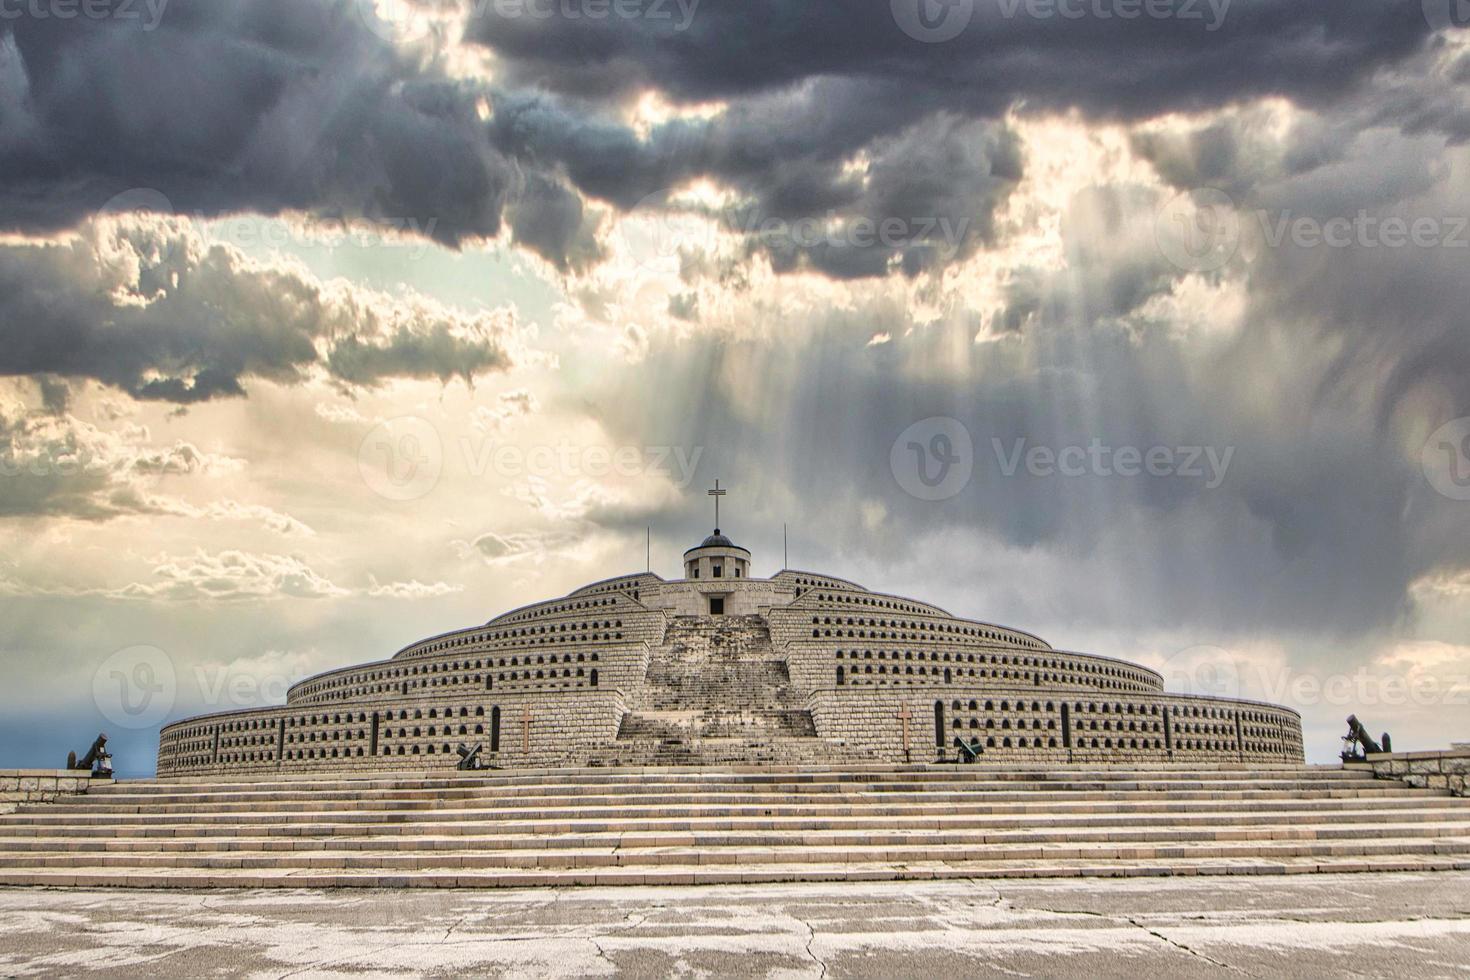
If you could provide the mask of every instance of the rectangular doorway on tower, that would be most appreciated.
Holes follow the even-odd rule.
[[[719,597],[713,596],[709,598],[709,607],[710,615],[715,616],[720,616],[724,615],[724,609],[725,601],[724,597]]]

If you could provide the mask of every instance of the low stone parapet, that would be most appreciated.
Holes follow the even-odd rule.
[[[1458,796],[1468,796],[1467,783],[1470,779],[1470,747],[1457,747],[1451,750],[1368,754],[1366,763],[1377,777],[1401,780],[1414,787],[1445,789]]]
[[[40,769],[0,769],[0,814],[13,812],[23,803],[50,803],[60,796],[86,793],[94,785],[111,785],[112,779],[94,779],[84,772],[72,770]]]

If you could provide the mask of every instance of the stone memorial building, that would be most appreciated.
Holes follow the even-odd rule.
[[[170,725],[161,734],[158,775],[455,768],[461,746],[479,749],[482,762],[497,767],[759,764],[918,763],[964,759],[991,764],[1303,763],[1300,717],[1290,709],[1264,703],[1167,693],[1156,671],[1107,657],[1061,650],[1025,631],[956,616],[927,602],[877,592],[833,575],[787,570],[765,579],[751,576],[751,553],[718,530],[684,555],[683,578],[668,580],[650,572],[617,577],[413,644],[385,660],[331,671],[294,685],[284,706],[206,715]]]

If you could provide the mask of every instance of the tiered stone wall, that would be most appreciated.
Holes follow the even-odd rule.
[[[36,769],[9,769],[0,771],[0,814],[14,812],[22,803],[49,803],[64,795],[84,794],[95,785],[111,785],[112,779],[93,779],[87,773],[70,770]]]
[[[338,669],[311,678],[290,688],[287,704],[318,704],[437,695],[466,695],[476,691],[605,688],[627,690],[630,685],[641,683],[650,645],[659,642],[668,621],[665,613],[630,607],[623,612],[598,609],[590,619],[585,610],[548,612],[544,617],[519,620],[517,625],[463,631],[410,647],[386,661]],[[588,601],[600,604],[613,600],[601,598]]]
[[[502,767],[581,765],[594,747],[615,739],[626,706],[618,691],[512,693],[472,698],[455,697],[400,701],[381,708],[369,705],[324,707],[292,706],[205,716],[167,727],[161,735],[158,765],[159,775],[296,770],[356,771],[398,768],[454,768],[460,760],[455,749],[461,744],[481,745],[484,763]]]
[[[877,761],[954,759],[954,738],[979,739],[986,762],[1256,761],[1289,764],[1303,761],[1300,718],[1288,709],[1255,703],[1164,694],[1157,672],[1110,658],[1060,651],[1026,631],[954,617],[930,604],[866,590],[855,583],[807,572],[784,571],[770,580],[726,580],[720,587],[739,594],[725,611],[757,615],[770,633],[769,655],[790,674],[780,698],[805,698],[806,713],[788,705],[791,753],[804,731]],[[649,664],[677,618],[705,613],[704,582],[669,582],[647,572],[592,584],[563,598],[516,609],[479,627],[447,633],[406,647],[389,660],[331,671],[292,687],[284,707],[206,716],[167,727],[161,735],[159,775],[395,768],[453,768],[458,744],[481,745],[485,762],[502,767],[580,765],[617,738],[629,705],[642,705],[650,689]]]
[[[870,593],[813,593],[806,594],[788,606],[771,611],[772,637],[779,647],[802,639],[839,640],[859,638],[906,638],[1006,647],[1036,651],[1050,651],[1050,645],[1030,634],[987,623],[959,619],[933,607]],[[840,598],[839,602],[825,601],[833,597]]]
[[[1162,691],[1162,678],[1150,670],[1104,657],[1054,651],[1034,652],[976,642],[916,643],[906,639],[888,639],[877,634],[845,640],[800,640],[785,647],[793,681],[804,691],[845,687],[930,686],[941,684],[974,687],[981,684],[1010,688],[1027,687],[1050,690],[1069,689],[1117,692],[1150,693]]]
[[[955,738],[980,741],[983,761],[1001,763],[1144,761],[1247,761],[1301,763],[1304,759],[1299,716],[1288,709],[1253,702],[1173,695],[1084,695],[1068,692],[934,686],[927,689],[852,689],[819,691],[809,695],[808,706],[820,737],[880,760],[924,762],[956,759]]]

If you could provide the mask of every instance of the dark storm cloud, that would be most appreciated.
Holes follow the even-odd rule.
[[[705,0],[684,27],[674,16],[500,16],[492,3],[469,21],[468,35],[503,58],[494,123],[494,144],[510,156],[563,170],[579,190],[623,209],[667,207],[666,190],[705,175],[743,192],[736,223],[779,272],[808,268],[838,279],[919,273],[967,256],[990,239],[992,214],[1022,174],[1022,158],[998,120],[1009,110],[1080,110],[1095,118],[1142,120],[1167,112],[1213,109],[1273,94],[1313,108],[1349,101],[1383,70],[1423,50],[1431,34],[1420,3],[1409,0],[1276,0],[1225,4],[1216,30],[1188,18],[1037,18],[982,0],[967,31],[945,44],[923,44],[902,32],[888,3],[828,4],[799,0]],[[711,119],[675,119],[640,138],[607,112],[649,88],[675,103],[724,100],[728,109]],[[1205,131],[1188,150],[1194,177],[1248,167],[1230,133]],[[884,220],[944,219],[962,231],[946,241],[870,241],[863,229]],[[1418,106],[1413,118],[1418,126],[1455,125],[1454,105],[1429,85],[1405,86],[1395,99]],[[829,233],[813,239],[787,227],[803,219],[825,220]],[[851,172],[847,164],[864,153],[867,171]]]
[[[1202,3],[1170,6],[1194,10],[1199,17],[1029,17],[1026,6],[978,0],[968,29],[944,43],[923,43],[903,33],[888,2],[845,3],[828,0],[702,0],[685,30],[677,17],[497,17],[494,4],[471,23],[470,36],[506,59],[511,84],[550,88],[591,100],[622,97],[643,87],[656,87],[678,100],[738,99],[823,77],[892,83],[921,104],[929,100],[960,113],[995,116],[1019,99],[1045,109],[1076,107],[1097,116],[1140,118],[1166,111],[1213,107],[1241,99],[1279,94],[1310,105],[1335,101],[1369,75],[1418,48],[1430,31],[1420,0],[1240,0],[1224,5],[1219,19]]]
[[[926,115],[893,84],[817,80],[799,89],[759,95],[710,120],[677,120],[655,127],[645,140],[628,128],[548,95],[502,94],[495,100],[494,141],[505,153],[564,171],[582,192],[623,209],[653,215],[676,208],[674,190],[695,177],[712,176],[741,195],[736,204],[708,216],[726,230],[741,234],[781,272],[807,267],[839,279],[880,276],[896,269],[910,275],[964,258],[993,236],[993,213],[1022,175],[1021,151],[1013,134],[1002,124],[942,112]],[[849,160],[862,151],[870,162],[862,176],[847,171]]]
[[[562,271],[581,271],[598,261],[604,253],[597,239],[597,221],[586,209],[580,196],[561,184],[539,174],[529,174],[526,179],[524,192],[510,210],[510,222],[516,243],[542,256]]]
[[[247,377],[296,384],[318,370],[344,386],[370,387],[393,378],[466,378],[510,368],[517,329],[513,316],[502,312],[464,314],[416,296],[390,297],[337,282],[322,284],[297,267],[250,262],[229,247],[207,244],[175,218],[102,218],[66,244],[0,244],[0,374],[92,378],[138,398],[185,404],[244,394]]]
[[[120,192],[144,187],[161,193],[181,212],[207,214],[295,210],[332,215],[410,220],[446,244],[499,232],[503,205],[518,185],[515,169],[489,145],[477,116],[476,90],[418,68],[368,30],[350,0],[193,0],[171,4],[154,31],[126,19],[6,19],[0,66],[7,89],[0,98],[0,174],[0,227],[32,231],[70,227]]]
[[[1234,0],[1216,31],[1190,19],[1035,18],[982,1],[969,28],[950,43],[924,44],[904,34],[886,3],[834,4],[797,0],[710,0],[660,16],[502,16],[503,4],[472,3],[466,32],[498,55],[495,89],[451,77],[419,47],[396,48],[383,40],[355,0],[179,0],[150,32],[128,19],[16,19],[0,44],[0,172],[0,227],[31,231],[70,227],[121,191],[149,187],[187,213],[303,211],[320,215],[407,220],[444,244],[497,235],[508,215],[518,242],[565,271],[584,269],[601,256],[579,193],[627,209],[695,177],[710,176],[745,194],[744,212],[758,219],[830,218],[839,230],[874,220],[944,218],[968,229],[942,249],[928,242],[807,241],[777,233],[750,236],[780,269],[809,268],[840,278],[919,272],[965,256],[988,240],[992,213],[1022,169],[997,120],[1014,106],[1045,110],[1076,107],[1095,117],[1139,119],[1170,110],[1211,108],[1273,93],[1313,106],[1348,98],[1366,79],[1421,47],[1429,30],[1418,3],[1407,0]],[[613,114],[632,94],[654,88],[674,103],[726,99],[729,108],[711,120],[673,120],[641,138]],[[1415,90],[1415,125],[1458,125],[1463,109]],[[866,187],[843,168],[861,151],[874,160]],[[491,121],[480,120],[484,99],[494,104]]]
[[[948,534],[1043,562],[1047,581],[996,578],[984,587],[1021,593],[1012,600],[1028,617],[1051,618],[1059,591],[1073,620],[1110,629],[1191,629],[1208,636],[1334,637],[1339,669],[1410,619],[1414,582],[1470,568],[1470,530],[1462,503],[1435,492],[1420,468],[1426,437],[1442,423],[1470,414],[1470,332],[1465,331],[1467,232],[1433,247],[1301,247],[1247,242],[1216,280],[1240,310],[1201,322],[1172,307],[1188,274],[1162,255],[1154,224],[1172,189],[1114,184],[1081,191],[1061,215],[1065,264],[1016,270],[1003,288],[1003,303],[981,330],[960,314],[922,326],[896,302],[829,313],[805,333],[781,332],[779,343],[714,336],[654,345],[646,371],[683,410],[651,411],[627,395],[596,401],[626,439],[712,447],[709,462],[725,473],[743,473],[752,526],[820,527],[823,560],[925,561],[917,550]],[[1243,200],[1271,202],[1272,212],[1323,217],[1325,207],[1370,208],[1376,217],[1439,218],[1448,236],[1465,224],[1464,152],[1448,156],[1422,136],[1368,134],[1338,147],[1328,168],[1252,164],[1233,180]],[[1218,485],[1202,477],[1006,472],[1004,458],[1022,439],[1027,447],[1204,447],[1234,454]],[[935,415],[958,418],[973,436],[975,476],[954,499],[931,503],[906,493],[889,466],[894,442],[910,425]],[[1256,223],[1257,208],[1242,204],[1242,221]],[[766,378],[757,392],[734,379]],[[867,347],[875,332],[894,339]]]

